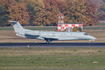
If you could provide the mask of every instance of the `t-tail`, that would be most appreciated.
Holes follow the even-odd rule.
[[[17,36],[25,37],[24,36],[24,31],[27,30],[23,28],[18,21],[8,21],[11,22],[13,25],[13,27]]]

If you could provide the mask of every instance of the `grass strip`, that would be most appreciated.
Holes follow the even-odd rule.
[[[28,47],[30,48],[0,48],[0,69],[105,69],[105,48],[100,48],[96,47],[94,48],[90,47],[92,48],[87,47],[83,48],[84,47],[80,48],[81,47],[75,48],[72,47],[68,48],[70,47],[60,48],[50,48],[46,47],[32,48]]]

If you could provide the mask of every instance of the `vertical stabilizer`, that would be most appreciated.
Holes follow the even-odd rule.
[[[8,21],[11,22],[13,25],[13,27],[17,36],[25,37],[24,36],[25,29],[20,25],[20,23],[18,21]]]
[[[8,21],[12,23],[14,28],[15,32],[19,32],[24,30],[24,29],[20,24],[18,21]]]

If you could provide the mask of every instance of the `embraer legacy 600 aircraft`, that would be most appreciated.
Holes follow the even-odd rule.
[[[46,40],[46,43],[50,43],[52,41],[61,40],[59,41],[66,40],[85,40],[94,41],[96,38],[87,34],[88,33],[82,32],[62,32],[48,31],[44,31],[32,30],[28,30],[23,28],[18,21],[8,21],[11,22],[13,25],[14,29],[17,36],[25,37],[26,38],[37,39]]]

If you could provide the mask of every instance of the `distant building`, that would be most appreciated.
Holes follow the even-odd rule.
[[[61,13],[60,13],[56,16],[58,16],[58,26],[57,24],[58,28],[58,31],[62,31],[65,30],[69,32],[72,32],[72,29],[75,27],[81,27],[83,30],[83,23],[64,23],[64,15]]]
[[[83,30],[83,23],[66,23],[62,25],[60,24],[58,24],[57,28],[58,26],[58,31],[67,30],[65,31],[72,32],[72,29],[75,27],[81,27]]]

